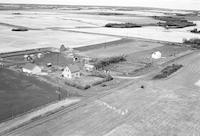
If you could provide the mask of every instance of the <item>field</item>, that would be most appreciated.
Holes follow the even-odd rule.
[[[79,29],[73,30],[79,32],[84,32],[96,34],[103,34],[107,35],[118,36],[134,38],[134,37],[141,38],[156,40],[173,42],[177,42],[181,43],[184,38],[187,38],[200,37],[200,35],[198,34],[194,34],[184,30],[184,27],[181,32],[181,29],[177,29],[167,30],[165,28],[157,27],[153,27],[154,26],[150,27],[134,28],[122,28],[124,29],[118,28],[91,28]],[[195,27],[190,27],[191,29]],[[68,30],[70,30],[69,28]]]
[[[109,44],[101,44],[96,47],[96,49],[91,48],[90,50],[89,50],[84,51],[83,48],[80,54],[88,56],[95,58],[108,58],[110,57],[123,55],[126,56],[126,61],[111,65],[105,68],[110,71],[111,71],[112,75],[122,75],[126,76],[141,75],[149,72],[150,70],[158,68],[160,64],[161,65],[166,63],[169,61],[186,54],[192,52],[189,48],[175,44],[170,43],[160,42],[149,40],[137,39],[135,38],[134,40],[128,39],[123,39],[120,41],[116,42],[112,42]],[[152,53],[157,51],[160,51],[162,54],[162,58],[158,60],[153,60],[151,57]],[[122,40],[125,43],[121,43]]]
[[[54,47],[58,47],[62,44],[72,47],[77,47],[96,44],[112,41],[118,40],[125,37],[134,37],[173,42],[182,42],[182,38],[188,38],[199,37],[199,35],[190,33],[187,29],[192,29],[195,27],[191,27],[180,29],[167,30],[163,28],[159,27],[152,27],[132,28],[120,29],[104,28],[105,25],[109,23],[131,23],[140,25],[142,24],[149,25],[153,25],[163,21],[152,18],[152,16],[167,16],[172,15],[176,13],[189,14],[193,12],[175,11],[177,10],[172,11],[168,10],[164,11],[160,10],[146,9],[137,10],[131,9],[131,11],[126,11],[119,9],[95,8],[87,9],[86,7],[82,7],[80,11],[72,8],[66,9],[61,8],[50,10],[46,9],[34,10],[36,9],[28,10],[24,10],[20,9],[21,7],[17,10],[0,10],[0,27],[1,31],[0,36],[1,44],[1,48],[0,52],[27,49],[39,47],[45,47],[49,46]],[[14,28],[18,28],[19,27],[26,27],[31,30],[24,32],[12,32],[11,29]],[[122,15],[116,15],[113,13],[120,14]],[[108,15],[108,13],[112,13],[112,15]],[[197,19],[195,23],[199,23]],[[105,13],[102,15],[98,13]],[[185,18],[189,17],[191,16],[185,16]],[[199,24],[197,27],[199,28]]]
[[[141,136],[152,135],[171,135],[175,136],[196,135],[200,133],[199,124],[199,104],[199,83],[200,79],[199,74],[200,56],[198,50],[193,50],[185,44],[182,44],[184,38],[188,39],[193,38],[200,38],[200,34],[194,34],[189,31],[195,28],[200,29],[200,21],[197,15],[193,16],[196,12],[192,11],[155,9],[151,8],[109,7],[67,6],[51,5],[16,5],[12,7],[11,5],[0,5],[0,52],[4,52],[46,47],[54,47],[59,48],[62,43],[67,47],[78,49],[77,55],[90,57],[96,60],[124,55],[125,61],[105,66],[101,71],[111,75],[115,79],[92,87],[86,90],[82,90],[65,84],[65,80],[60,77],[62,71],[58,63],[62,63],[63,67],[72,62],[62,57],[58,59],[58,53],[47,54],[43,59],[37,60],[34,63],[44,66],[51,61],[53,69],[45,67],[47,71],[51,69],[48,76],[39,76],[27,75],[16,70],[15,65],[9,69],[0,68],[0,123],[18,115],[53,102],[60,98],[75,97],[79,97],[81,101],[68,107],[64,107],[56,112],[50,113],[21,126],[17,126],[13,131],[4,134],[10,136],[38,135],[47,136],[51,135],[56,136],[66,135],[89,136],[141,135]],[[161,16],[164,18],[168,18],[180,16],[192,22],[198,25],[176,29],[168,29],[161,26],[157,26],[159,22],[165,23],[166,20],[155,19],[153,16]],[[162,69],[173,64],[178,64],[183,65],[183,67],[163,80],[152,80]],[[115,23],[120,24],[131,23],[143,26],[139,28],[106,28],[105,25],[109,23]],[[87,76],[83,76],[78,81],[84,84],[92,84],[95,82],[100,82],[103,78]],[[159,51],[163,54],[160,59],[152,59],[151,56],[155,51]],[[22,56],[8,57],[9,60],[22,61],[24,54]],[[25,28],[29,31],[20,32],[12,31],[13,28]],[[0,135],[3,135],[2,131],[0,127]]]
[[[85,136],[89,135],[102,136],[114,136],[118,134],[125,135],[131,134],[132,135],[175,135],[186,136],[191,134],[198,135],[199,133],[199,100],[199,87],[194,84],[195,82],[199,80],[199,76],[195,73],[199,73],[199,69],[193,69],[199,65],[199,53],[195,53],[177,61],[178,62],[184,65],[183,69],[170,78],[163,81],[151,81],[147,80],[143,81],[134,81],[122,89],[114,89],[111,94],[87,104],[77,109],[70,112],[65,111],[57,117],[52,115],[51,118],[45,117],[49,121],[41,123],[33,122],[26,126],[19,129],[8,136],[20,135],[18,136],[27,135],[37,135],[41,134],[45,136],[50,134],[55,136],[64,135],[81,135]],[[139,87],[144,84],[144,89]]]
[[[25,32],[12,32],[11,29],[3,26],[0,26],[1,32],[0,34],[1,46],[0,52],[16,51],[17,50],[29,49],[45,47],[54,47],[58,48],[63,44],[67,47],[78,47],[88,45],[101,43],[118,40],[119,38],[108,36],[97,35],[68,32],[59,31],[47,30],[32,30]]]
[[[80,54],[86,55],[91,57],[98,58],[109,57],[122,55],[126,55],[141,51],[148,50],[158,47],[166,45],[164,44],[166,43],[162,43],[151,41],[138,39],[134,38],[136,39],[122,39],[121,41],[117,41],[109,43],[99,44],[99,49],[97,46],[96,49],[93,49],[80,52]],[[122,41],[124,42],[121,42]]]
[[[4,120],[25,112],[35,108],[53,101],[57,100],[56,88],[44,82],[42,82],[38,80],[34,77],[30,77],[13,71],[4,69],[0,69],[0,73],[1,77],[0,82],[0,95],[1,93],[0,100],[0,123]],[[63,91],[63,96],[65,93],[65,91]]]

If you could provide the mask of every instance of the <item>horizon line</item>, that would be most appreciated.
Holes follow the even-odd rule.
[[[90,7],[116,7],[131,8],[139,8],[154,9],[159,9],[172,10],[187,11],[200,11],[200,10],[186,9],[169,8],[155,7],[137,6],[129,6],[123,5],[125,6],[111,5],[91,5],[93,4],[89,5],[84,5],[70,4],[66,5],[68,4],[61,4],[57,3],[59,4],[50,3],[46,4],[42,3],[14,3],[4,2],[0,2],[0,6],[1,4],[16,5],[42,5],[57,6],[75,6]]]

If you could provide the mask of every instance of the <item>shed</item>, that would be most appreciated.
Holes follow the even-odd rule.
[[[34,64],[30,63],[25,64],[22,68],[22,71],[26,73],[33,74],[38,74],[42,72],[42,69],[38,66]]]
[[[43,57],[43,54],[42,53],[38,53],[37,56],[39,58]]]
[[[87,71],[93,71],[95,68],[96,67],[92,64],[85,64],[84,67]]]
[[[153,53],[152,56],[153,59],[159,59],[163,56],[162,55],[160,51],[157,51]]]

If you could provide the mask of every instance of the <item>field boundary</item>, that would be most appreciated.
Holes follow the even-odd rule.
[[[33,109],[23,114],[16,116],[15,118],[2,123],[0,123],[0,134],[2,134],[14,129],[35,119],[45,115],[49,113],[57,110],[63,107],[68,106],[72,104],[76,103],[80,101],[80,99],[76,98],[72,98],[74,99],[65,99],[61,101],[57,101],[40,107],[35,109]]]

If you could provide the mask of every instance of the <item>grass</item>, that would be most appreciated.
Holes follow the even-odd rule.
[[[117,56],[115,57],[111,57],[102,59],[96,62],[94,65],[96,69],[103,69],[111,64],[113,64],[121,62],[126,61],[126,60],[125,56]]]
[[[147,68],[150,68],[152,65],[152,63],[146,63],[144,67],[134,70],[134,72],[139,72]]]
[[[54,92],[58,89],[45,82],[39,80],[35,77],[29,76],[7,69],[0,69],[0,77],[1,75],[0,82],[0,95],[0,122],[7,119],[30,110],[46,104],[53,101],[57,100],[57,94]],[[66,92],[66,91],[62,90],[63,98]]]
[[[119,23],[121,24],[115,23],[109,23],[105,25],[105,27],[118,28],[129,28],[142,27],[141,25],[130,23]]]
[[[67,80],[66,79],[65,84],[79,89],[84,90],[89,89],[91,86],[90,85],[81,83],[74,80]]]
[[[153,77],[153,79],[160,79],[165,78],[169,76],[178,70],[182,67],[184,66],[182,65],[174,64],[170,66],[168,66],[162,70],[159,74]]]
[[[83,76],[79,78],[72,80],[65,80],[65,84],[79,89],[84,90],[91,88],[93,86],[95,86],[103,83],[109,81],[113,80],[113,79],[110,75],[104,74],[100,72],[95,72],[90,75],[88,76]]]
[[[90,76],[94,76],[107,79],[108,81],[113,80],[112,76],[108,74],[98,71],[93,71],[90,75]]]

